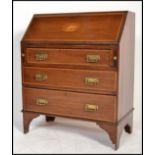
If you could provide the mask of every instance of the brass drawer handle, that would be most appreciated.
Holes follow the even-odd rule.
[[[98,78],[86,77],[85,78],[85,84],[88,85],[97,85],[99,83],[99,79]]]
[[[98,110],[98,106],[96,105],[90,104],[86,104],[85,107],[85,111],[88,111],[93,112]]]
[[[90,63],[95,63],[99,62],[100,59],[100,55],[87,55],[86,57],[86,61]]]
[[[48,104],[48,100],[47,99],[37,98],[36,100],[36,104],[41,106],[46,105]]]
[[[47,80],[47,74],[43,74],[39,73],[35,75],[35,80],[38,81],[43,81]]]
[[[37,53],[35,56],[36,60],[39,61],[43,61],[47,59],[48,58],[48,54],[44,53]]]

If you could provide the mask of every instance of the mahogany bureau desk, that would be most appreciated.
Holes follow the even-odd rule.
[[[134,57],[135,27],[135,20],[134,13],[126,11],[119,11],[115,12],[105,12],[83,13],[51,14],[40,14],[34,15],[21,42],[22,72],[23,113],[24,133],[28,133],[30,121],[41,114],[45,115],[46,121],[54,121],[55,117],[59,116],[78,119],[94,121],[100,127],[107,131],[112,142],[117,150],[119,144],[120,136],[123,130],[129,133],[132,133],[133,111]]]

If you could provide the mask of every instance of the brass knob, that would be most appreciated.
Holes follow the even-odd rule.
[[[46,99],[41,98],[37,98],[36,100],[36,104],[41,106],[46,105],[48,104],[48,100]]]
[[[117,60],[117,56],[115,56],[114,55],[113,60]]]
[[[85,111],[93,112],[98,110],[98,105],[88,104],[86,104],[85,107]]]
[[[25,54],[23,53],[20,55],[23,57],[25,57]]]

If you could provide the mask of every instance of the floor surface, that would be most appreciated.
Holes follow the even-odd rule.
[[[88,153],[90,154],[95,153],[99,154],[110,153],[116,154],[121,153],[141,153],[141,125],[140,121],[138,122],[134,122],[134,127],[133,132],[131,135],[123,131],[120,141],[120,147],[116,152],[113,145],[107,133],[93,122],[84,121],[72,119],[69,119],[57,117],[54,122],[46,122],[44,116],[40,116],[31,122],[30,131],[28,134],[23,134],[22,130],[22,120],[18,119],[14,120],[14,153],[27,154],[31,153],[33,154],[37,153],[52,154],[56,153],[65,154],[73,153],[76,154],[84,154]]]

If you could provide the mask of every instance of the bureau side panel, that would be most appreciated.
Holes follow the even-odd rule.
[[[134,13],[128,12],[125,24],[119,46],[119,75],[118,73],[119,78],[118,83],[119,81],[118,88],[118,120],[119,120],[124,116],[131,110],[133,109],[133,101],[134,75],[134,59],[135,41],[135,17]]]

